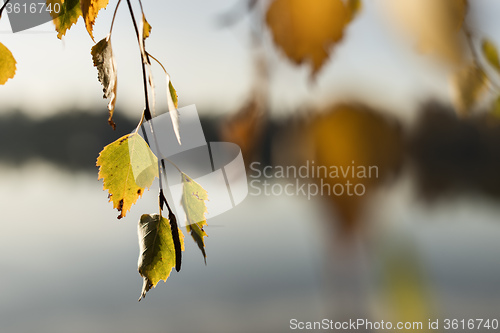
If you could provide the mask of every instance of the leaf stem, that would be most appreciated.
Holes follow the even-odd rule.
[[[121,0],[119,0],[115,8],[111,24],[109,34],[110,35],[112,34],[112,30],[114,25],[115,20],[118,8],[121,2]]]
[[[141,0],[138,0],[140,7],[142,15],[144,15],[144,12],[142,2]]]
[[[156,61],[161,67],[167,76],[170,77],[170,76],[167,71],[166,69],[160,61],[150,54],[151,53],[146,52],[148,56],[149,57]]]
[[[142,69],[143,83],[145,99],[145,107],[144,114],[147,121],[152,119],[149,104],[148,90],[147,85],[147,79],[145,65],[149,61],[145,52],[143,48],[143,44],[141,41],[141,36],[133,11],[130,1],[131,0],[127,0],[129,10],[133,23],[134,28],[136,33],[140,49],[141,55],[141,63]]]
[[[141,118],[134,132],[134,134],[138,133],[138,131],[141,125],[143,124],[145,116],[145,112],[143,112],[141,116]]]
[[[169,159],[168,158],[164,158],[161,160],[166,160],[168,162],[173,166],[180,172],[178,173],[184,174],[178,166],[173,162]],[[164,164],[163,167],[165,168]]]
[[[0,18],[1,18],[3,11],[8,3],[10,2],[10,0],[6,0],[0,9]]]

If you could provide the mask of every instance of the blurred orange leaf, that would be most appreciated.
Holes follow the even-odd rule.
[[[344,30],[352,17],[350,8],[341,0],[316,0],[312,1],[296,0],[274,0],[266,13],[266,22],[272,33],[274,43],[281,48],[289,59],[298,65],[306,61],[310,62],[312,67],[312,76],[316,75],[329,57],[330,47],[342,39]]]

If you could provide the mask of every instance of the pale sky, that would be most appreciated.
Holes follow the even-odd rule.
[[[415,103],[431,95],[444,100],[449,99],[448,78],[430,58],[417,55],[410,46],[398,43],[398,36],[386,21],[381,0],[365,0],[363,12],[346,30],[344,40],[333,49],[331,58],[320,74],[315,85],[308,82],[308,68],[294,66],[282,57],[280,51],[273,47],[267,34],[266,41],[271,69],[271,107],[276,114],[323,105],[331,102],[353,99],[383,107],[403,118],[412,117]],[[153,29],[146,48],[167,67],[179,96],[180,106],[196,104],[198,108],[220,113],[233,111],[245,101],[252,83],[253,74],[247,19],[231,28],[222,29],[216,26],[216,16],[235,6],[236,0],[211,0],[161,1],[144,1],[146,16]],[[0,41],[10,49],[18,62],[16,77],[0,88],[0,112],[14,108],[21,109],[36,116],[46,116],[72,107],[89,108],[105,113],[107,102],[102,99],[102,92],[90,54],[93,43],[88,35],[81,19],[60,41],[56,36],[51,22],[21,33],[11,34],[7,14],[0,21]],[[119,9],[113,32],[112,43],[118,67],[117,109],[130,114],[141,114],[144,103],[139,53],[126,3],[122,3]],[[478,22],[480,30],[500,44],[497,19],[500,8],[500,2],[493,0],[475,0],[470,15],[482,17]],[[108,33],[116,0],[110,0],[109,8],[99,14],[94,33],[97,42]],[[158,109],[166,107],[164,76],[158,66],[154,66]]]

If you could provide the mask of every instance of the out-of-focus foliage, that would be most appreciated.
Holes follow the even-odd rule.
[[[495,45],[491,40],[487,39],[483,39],[481,47],[483,55],[488,62],[496,71],[500,72],[500,60],[499,58],[498,51]]]
[[[228,119],[222,124],[221,137],[223,141],[233,142],[239,146],[243,155],[245,163],[248,164],[255,159],[258,150],[263,141],[264,128],[263,127],[265,120],[263,101],[259,99],[259,96],[255,95]]]
[[[415,246],[410,237],[403,237],[398,234],[397,241],[388,237],[387,242],[388,244],[384,244],[383,249],[378,253],[380,269],[378,271],[379,276],[378,278],[380,285],[378,289],[380,294],[380,302],[378,302],[375,311],[378,316],[385,318],[394,322],[419,322],[423,323],[422,328],[414,327],[403,330],[406,332],[421,332],[431,317],[435,314],[434,306],[422,264]]]
[[[353,16],[351,9],[357,11],[359,5],[348,6],[341,0],[317,0],[313,1],[293,0],[276,0],[271,3],[266,15],[266,22],[272,33],[274,42],[285,54],[289,59],[298,65],[307,61],[312,67],[312,77],[316,75],[329,57],[331,47],[340,41],[343,37],[345,29]]]
[[[464,60],[465,45],[461,31],[467,11],[468,5],[467,0],[386,0],[387,12],[397,25],[398,30],[403,30],[412,38],[417,42],[418,50],[424,53],[432,54],[437,56],[446,62],[456,65],[460,65]]]
[[[366,189],[366,195],[361,196],[337,195],[325,196],[333,209],[341,218],[342,228],[349,232],[355,230],[364,201],[372,191],[397,172],[402,162],[403,146],[403,137],[399,123],[394,119],[389,118],[374,110],[360,105],[342,104],[329,107],[311,116],[309,120],[301,121],[284,133],[275,149],[277,156],[277,164],[290,163],[298,166],[305,165],[307,161],[314,161],[316,166],[332,166],[349,170],[345,175],[340,174],[340,178],[327,177],[321,180],[332,188],[337,184],[349,182],[354,185],[359,181],[357,172],[353,175],[350,169],[359,166],[368,167],[377,166],[377,174],[371,177],[363,178],[362,182]],[[289,156],[294,156],[293,161],[281,161]],[[319,181],[319,179],[311,179],[311,181]]]
[[[470,64],[461,68],[451,76],[451,83],[453,88],[452,92],[454,93],[455,104],[459,113],[462,114],[466,114],[486,92],[487,84],[487,77],[481,68],[478,67],[476,63],[470,63]]]

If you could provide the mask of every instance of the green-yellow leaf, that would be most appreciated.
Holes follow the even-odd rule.
[[[186,214],[187,224],[187,230],[197,244],[201,251],[206,263],[206,256],[204,238],[207,235],[203,228],[207,224],[205,215],[207,211],[205,202],[208,198],[207,191],[196,182],[184,173],[182,173],[183,193],[181,201],[182,206]]]
[[[146,19],[145,15],[143,13],[142,17],[143,21],[143,39],[144,39],[148,38],[151,32],[152,28],[151,26]]]
[[[102,9],[107,7],[109,0],[80,0],[80,6],[83,17],[85,22],[86,28],[92,40],[94,40],[93,33],[93,27],[99,11]]]
[[[157,158],[152,152],[147,144],[140,135],[133,133],[124,136],[112,143],[106,146],[100,154],[96,164],[99,168],[99,172],[98,179],[103,179],[103,188],[109,192],[109,198],[113,203],[113,208],[115,208],[120,212],[119,219],[125,216],[132,206],[143,193],[145,189],[150,187],[155,177],[158,177]]]
[[[181,144],[180,132],[179,123],[179,116],[177,108],[178,108],[178,101],[177,94],[171,82],[168,73],[166,76],[168,84],[167,97],[167,101],[169,112],[171,118],[173,129],[179,144]]]
[[[16,61],[9,49],[0,42],[0,85],[5,84],[7,80],[13,78],[15,74],[16,70]]]
[[[482,52],[488,63],[498,71],[500,71],[500,62],[497,48],[493,42],[487,39],[483,39],[482,44]]]
[[[72,25],[77,22],[82,13],[79,0],[46,0],[47,6],[51,5],[50,8],[55,8],[57,3],[60,7],[60,10],[57,14],[54,10],[50,13],[53,19],[53,22],[58,33],[58,38],[61,39],[63,35],[65,35],[66,31],[70,29]]]
[[[170,80],[169,81],[169,92],[171,96],[173,103],[176,109],[177,107],[178,109],[178,97],[176,91],[173,86]]]
[[[108,122],[115,130],[116,125],[112,119],[116,102],[117,80],[117,73],[115,60],[111,46],[110,35],[100,41],[92,47],[91,52],[94,66],[98,69],[98,78],[103,87],[103,98],[109,98],[110,100],[108,104],[109,115]]]
[[[266,14],[266,22],[271,31],[275,44],[284,51],[287,57],[297,65],[307,61],[311,64],[313,77],[318,72],[329,57],[330,48],[342,39],[345,28],[351,19],[351,12],[343,0],[317,0],[313,1],[297,0],[273,0]]]
[[[170,274],[176,263],[176,255],[170,222],[168,219],[157,214],[150,215],[145,214],[141,216],[138,227],[138,233],[140,249],[140,254],[138,264],[138,270],[143,279],[143,287],[139,301],[143,298],[150,289],[156,286],[158,282],[162,280],[166,281]],[[179,228],[179,237],[181,245],[181,250],[184,251],[184,236]]]

